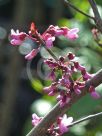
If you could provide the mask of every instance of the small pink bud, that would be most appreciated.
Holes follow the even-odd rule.
[[[99,99],[100,97],[99,93],[95,91],[95,90],[94,86],[91,85],[89,89],[89,91],[91,95],[94,99]]]
[[[60,56],[59,58],[59,62],[60,61],[63,63],[65,59],[64,57]]]
[[[56,78],[55,72],[53,71],[52,70],[48,77],[52,80],[54,81]]]
[[[93,92],[91,92],[91,96],[95,99],[99,99],[100,97],[99,93],[95,91]]]
[[[78,85],[76,85],[78,84],[74,85],[73,90],[74,88],[75,93],[79,95],[80,93],[81,95],[81,90],[80,90]]]
[[[93,76],[87,72],[83,75],[83,80],[85,81],[91,78]]]
[[[46,33],[43,34],[42,37],[46,44],[47,49],[48,48],[51,48],[53,45],[54,40],[55,42],[55,37],[50,34],[46,32]]]
[[[69,60],[73,60],[75,57],[75,55],[73,53],[69,52],[68,56]]]

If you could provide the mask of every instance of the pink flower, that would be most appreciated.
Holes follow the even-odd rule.
[[[56,26],[50,25],[47,31],[49,33],[53,35],[54,36],[59,36],[63,35],[64,32],[60,27]]]
[[[87,72],[83,75],[83,80],[85,81],[91,78],[93,76]]]
[[[74,40],[78,38],[78,34],[77,34],[79,31],[79,29],[77,28],[70,29],[66,27],[62,27],[61,29],[63,30],[63,36],[64,36],[69,39],[72,40]]]
[[[89,91],[91,95],[94,99],[99,99],[100,97],[99,93],[95,91],[95,90],[94,86],[91,85],[89,89]]]
[[[85,67],[79,64],[80,63],[76,61],[75,60],[74,65],[77,70],[84,71],[85,69]]]
[[[34,58],[37,54],[39,52],[39,48],[37,49],[33,49],[30,53],[25,56],[25,59],[30,60]]]
[[[66,132],[68,132],[69,128],[67,127],[72,123],[73,119],[72,117],[68,117],[68,119],[66,114],[64,114],[62,118],[59,122],[58,127],[59,125],[60,134],[62,134]]]
[[[59,79],[58,83],[62,85],[63,86],[64,86],[69,89],[69,88],[71,84],[70,79],[69,81],[69,76],[67,75],[63,75],[61,79]]]
[[[69,103],[70,99],[71,100],[70,96],[66,95],[63,91],[61,92],[60,93],[57,97],[58,102],[59,100],[60,107],[62,107]]]
[[[54,70],[52,70],[50,74],[48,76],[50,79],[54,81],[56,78],[56,76]]]
[[[46,64],[51,68],[53,69],[57,67],[58,65],[59,64],[52,59],[47,59],[43,62]]]
[[[72,40],[74,40],[78,38],[78,34],[77,34],[79,31],[79,29],[77,28],[70,29],[66,27],[63,27],[59,28],[61,27],[51,25],[51,27],[50,25],[47,31],[47,33],[49,33],[54,36],[64,36],[69,39]]]
[[[67,34],[66,37],[67,37],[71,40],[74,40],[78,38],[78,34],[76,34],[80,31],[79,30],[78,28],[73,28],[75,29],[70,29]]]
[[[92,91],[94,92],[91,92],[91,96],[95,99],[99,99],[100,97],[99,93],[95,92],[97,91]]]
[[[49,96],[54,96],[56,94],[57,90],[56,85],[50,85],[52,86],[45,87],[44,90],[45,93],[48,93]]]
[[[39,125],[37,124],[41,121],[42,117],[38,117],[35,113],[33,114],[32,115],[32,125],[34,126]]]
[[[79,94],[77,95],[81,94],[81,89],[80,91],[79,85],[75,84],[73,87],[74,90],[76,94]]]
[[[54,40],[55,42],[55,37],[48,33],[44,33],[42,36],[43,40],[45,41],[46,45],[47,48],[51,48],[53,45]]]
[[[11,30],[11,36],[10,34],[11,41],[10,41],[12,45],[20,45],[24,40],[27,35],[27,34],[23,32],[19,32],[19,30],[16,30],[16,33],[12,28]]]
[[[73,60],[75,57],[75,55],[71,52],[69,52],[68,55],[69,60]]]
[[[48,29],[42,34],[42,38],[45,42],[47,47],[50,48],[53,46],[53,42],[55,41],[55,37],[63,36],[71,40],[76,40],[74,39],[78,38],[78,34],[76,34],[80,31],[79,30],[78,28],[70,29],[66,27],[61,27],[61,28],[57,26],[50,25]]]

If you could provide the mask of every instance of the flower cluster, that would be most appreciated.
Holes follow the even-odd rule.
[[[58,117],[57,122],[56,123],[51,125],[47,131],[47,133],[48,133],[52,136],[60,136],[65,133],[69,131],[69,125],[72,123],[73,119],[72,117],[68,117],[68,119],[66,114],[64,114],[63,117]],[[34,113],[32,116],[32,125],[34,126],[38,125],[42,118],[43,117],[39,117]]]
[[[92,75],[87,72],[84,66],[80,65],[79,62],[76,61],[75,56],[73,53],[69,52],[66,56],[62,57],[62,56],[56,59],[57,58],[50,58],[45,60],[44,62],[51,70],[51,72],[49,76],[52,81],[53,81],[51,85],[49,86],[44,88],[44,92],[51,96],[56,95],[60,105],[60,107],[62,107],[69,103],[71,99],[73,93],[77,95],[79,95],[81,94],[83,89],[85,86],[85,82],[90,79],[91,79]],[[44,47],[49,48],[53,47],[53,41],[54,43],[56,37],[63,36],[68,39],[70,40],[74,40],[78,38],[78,34],[79,30],[78,28],[70,29],[66,27],[61,27],[50,25],[46,31],[42,34],[38,33],[38,31],[34,23],[32,23],[29,31],[28,34],[24,32],[19,32],[19,30],[18,30],[15,32],[12,28],[11,32],[11,36],[10,34],[11,41],[10,41],[12,45],[17,46],[15,45],[20,45],[24,42],[26,38],[29,38],[30,39],[38,44],[38,48],[36,49],[32,49],[32,51],[24,57],[29,60],[30,60],[34,58],[40,50],[42,44]],[[73,119],[72,117],[68,117],[68,119],[66,114],[62,116],[64,117],[58,117],[56,123],[52,124],[48,130],[46,131],[52,136],[60,136],[62,135],[66,132],[68,132],[70,124],[72,123]],[[100,96],[95,90],[94,86],[92,85],[90,85],[89,90],[89,92],[93,98],[98,99]],[[42,119],[42,117],[39,117],[35,114],[33,114],[32,117],[32,125],[35,126],[39,124],[39,123]],[[72,76],[76,73],[80,74],[80,75],[77,79]],[[56,72],[60,71],[60,78],[57,78],[57,76]],[[95,37],[96,36],[97,38],[97,31],[93,31]]]
[[[70,29],[66,27],[61,27],[61,28],[57,26],[50,25],[46,31],[42,34],[38,33],[37,29],[34,23],[32,23],[30,28],[30,32],[29,30],[28,34],[24,32],[19,32],[19,30],[16,30],[16,33],[12,28],[11,32],[11,36],[10,34],[11,41],[10,41],[12,45],[16,46],[17,45],[21,45],[22,43],[22,41],[23,43],[25,39],[28,38],[32,40],[37,43],[38,43],[38,47],[39,45],[38,49],[33,49],[30,53],[25,56],[26,57],[24,58],[29,60],[35,57],[39,51],[42,44],[46,46],[47,48],[51,48],[53,46],[53,42],[54,42],[56,37],[63,36],[67,38],[67,39],[74,40],[77,38],[78,38],[78,34],[76,34],[80,31],[79,30],[78,28]]]
[[[52,71],[50,75],[50,77],[54,82],[49,86],[44,88],[44,93],[45,91],[48,95],[52,96],[56,94],[58,94],[57,99],[59,102],[61,107],[62,107],[67,104],[71,99],[71,94],[74,93],[77,95],[80,95],[82,90],[85,86],[85,81],[89,80],[92,76],[92,75],[87,72],[84,66],[80,65],[75,59],[75,55],[72,53],[70,51],[66,57],[59,57],[58,61],[57,62],[53,59],[47,59],[43,62],[49,66]],[[91,85],[89,89],[89,92],[93,98],[98,99],[100,97],[98,93],[96,92],[94,87]],[[56,73],[59,69],[61,72],[61,78],[57,80]],[[80,73],[81,76],[77,79],[74,79],[73,76],[76,73]]]

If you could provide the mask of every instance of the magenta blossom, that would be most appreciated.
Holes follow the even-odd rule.
[[[56,78],[56,76],[54,70],[52,70],[48,76],[53,82]]]
[[[71,52],[69,52],[68,55],[69,60],[73,60],[75,57],[75,55]]]
[[[43,89],[46,94],[47,92],[49,96],[54,96],[56,94],[57,90],[56,85],[53,85],[53,84],[49,86],[44,88],[45,89]]]
[[[64,114],[63,117],[58,117],[56,123],[51,124],[47,131],[51,136],[61,136],[65,133],[69,131],[69,124],[70,126],[73,120],[73,118],[72,117],[68,117],[68,119],[66,114]],[[43,117],[38,117],[35,113],[33,114],[32,115],[32,124],[33,126],[37,126],[39,124]]]
[[[73,28],[75,29],[70,29],[65,36],[67,39],[67,36],[70,40],[74,40],[78,38],[78,34],[76,34],[80,31],[79,30],[78,28]]]
[[[45,32],[49,33],[56,37],[61,36],[65,33],[64,32],[60,27],[51,25],[49,27]]]
[[[81,86],[78,85],[76,83],[73,87],[74,90],[76,94],[79,94],[77,95],[81,94],[81,91],[79,87]]]
[[[44,33],[42,36],[43,40],[44,40],[47,48],[51,48],[53,45],[54,40],[55,42],[55,37],[48,33]]]
[[[39,125],[37,124],[41,121],[42,117],[38,117],[35,113],[33,114],[32,115],[32,125],[34,126]]]
[[[77,28],[70,29],[66,27],[61,27],[61,28],[57,26],[50,25],[48,29],[46,30],[44,34],[47,33],[51,34],[51,35],[56,37],[63,36],[71,40],[74,40],[78,38],[78,34],[77,34],[79,31],[79,29]]]
[[[16,30],[16,33],[12,28],[11,31],[11,36],[10,34],[11,41],[10,41],[12,45],[19,45],[24,41],[26,36],[27,36],[27,34],[23,32],[19,32],[19,30]]]
[[[25,59],[30,60],[36,56],[39,51],[40,48],[36,49],[33,49],[30,53],[25,56]]]
[[[80,31],[79,30],[78,28],[70,29],[66,27],[61,27],[61,28],[57,26],[50,25],[46,31],[41,35],[43,40],[44,40],[47,47],[50,48],[53,46],[53,42],[55,41],[55,37],[63,36],[71,40],[74,40],[78,38],[78,34],[76,34]]]
[[[72,123],[73,119],[72,117],[68,117],[68,119],[66,114],[64,114],[62,118],[60,120],[58,125],[59,127],[60,133],[61,135],[66,132],[68,132],[69,128],[68,126]]]
[[[38,43],[39,47],[40,45],[45,43],[45,45],[47,48],[51,48],[53,46],[53,42],[54,42],[56,37],[63,36],[71,40],[74,40],[78,38],[78,34],[77,34],[79,31],[79,29],[77,28],[70,29],[66,27],[61,27],[50,25],[46,31],[42,34],[38,33],[37,29],[34,23],[32,23],[30,29],[30,30],[27,35],[25,32],[19,32],[19,30],[16,30],[16,33],[12,28],[11,33],[11,41],[10,41],[12,45],[20,45],[25,39],[27,37],[31,39],[35,42]]]
[[[57,97],[58,102],[59,100],[60,107],[62,107],[69,103],[71,99],[70,95],[66,93],[66,95],[63,91],[61,92],[60,93]]]
[[[91,85],[89,89],[89,91],[91,95],[94,99],[99,99],[100,97],[99,93],[97,92],[96,91],[94,87],[94,86]]]

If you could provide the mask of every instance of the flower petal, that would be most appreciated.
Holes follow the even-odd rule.
[[[25,56],[25,59],[30,60],[34,58],[37,54],[39,50],[37,49],[33,49],[30,53]]]

